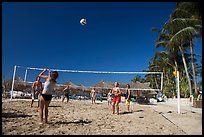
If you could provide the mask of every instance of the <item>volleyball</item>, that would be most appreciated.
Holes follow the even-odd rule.
[[[81,19],[80,22],[81,25],[86,25],[87,24],[86,19]]]

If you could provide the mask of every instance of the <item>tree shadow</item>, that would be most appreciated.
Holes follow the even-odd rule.
[[[13,112],[14,113],[7,112],[9,113],[2,113],[2,118],[15,118],[22,117],[23,118],[28,117],[32,117],[32,115],[28,115],[20,113],[21,114],[17,113]]]

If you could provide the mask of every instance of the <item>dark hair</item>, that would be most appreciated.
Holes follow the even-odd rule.
[[[59,75],[57,71],[53,71],[51,74],[51,77],[54,78],[55,83],[56,81],[55,80],[57,79]]]
[[[130,88],[130,85],[129,84],[125,85],[129,87],[127,88]]]
[[[114,82],[118,84],[116,85],[119,86],[119,82]]]

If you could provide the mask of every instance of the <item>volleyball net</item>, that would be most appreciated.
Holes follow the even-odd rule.
[[[112,71],[107,71],[85,70],[71,70],[65,69],[45,68],[48,69],[51,71],[58,71],[59,75],[58,79],[57,80],[56,89],[54,89],[60,93],[68,84],[72,89],[73,91],[84,92],[89,92],[94,88],[99,92],[103,92],[107,93],[108,91],[114,87],[114,82],[118,82],[120,87],[123,92],[126,88],[126,84],[129,84],[131,88],[130,89],[134,91],[162,91],[163,89],[163,72],[130,72],[116,71],[118,72]],[[36,78],[42,70],[46,69],[44,68],[38,67],[26,67],[14,65],[14,69],[12,83],[10,98],[12,100],[14,91],[22,90],[23,86],[24,88],[23,92],[30,92],[32,83],[36,80]],[[139,76],[139,77],[144,79],[144,82],[138,82],[134,81],[135,76]],[[46,81],[43,79],[40,80],[43,84]],[[47,72],[45,72],[45,75],[47,75]]]

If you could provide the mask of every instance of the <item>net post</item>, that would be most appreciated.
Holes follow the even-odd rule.
[[[16,68],[17,66],[15,64],[14,69],[13,77],[12,84],[11,95],[10,100],[12,100],[13,92],[14,84],[16,72]]]
[[[24,82],[26,82],[27,74],[27,70],[29,69],[26,69],[25,73]]]
[[[178,110],[179,115],[180,113],[180,88],[179,75],[179,71],[177,71],[177,96]]]
[[[161,72],[161,91],[163,91],[163,72]]]

